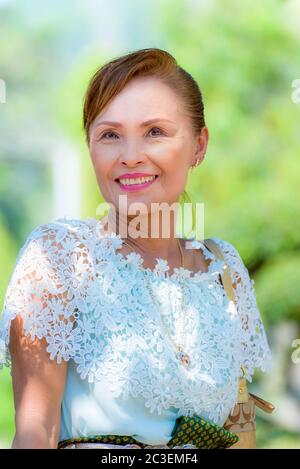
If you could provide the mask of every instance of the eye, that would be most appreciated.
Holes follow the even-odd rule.
[[[162,130],[160,128],[156,127],[152,127],[150,130],[150,133],[154,128],[154,130],[158,130],[160,133],[161,134],[156,134],[153,136],[158,136],[163,134]]]
[[[101,138],[100,136],[101,140],[105,137],[105,135],[111,134],[112,135],[118,135],[116,134],[110,130],[108,132],[104,132],[101,136]],[[107,140],[111,140],[110,138],[108,139],[104,139]]]

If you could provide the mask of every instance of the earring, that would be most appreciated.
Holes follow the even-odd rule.
[[[192,169],[196,168],[204,158],[205,157],[205,153],[202,158],[198,158],[195,163],[195,164],[191,166]]]
[[[191,167],[192,169],[196,168],[199,164],[200,163],[200,159],[197,159],[195,163],[195,165],[194,163]]]

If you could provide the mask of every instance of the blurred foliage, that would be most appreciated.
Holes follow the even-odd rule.
[[[299,9],[293,1],[269,0],[254,3],[249,0],[219,0],[203,2],[180,0],[153,0],[145,18],[138,20],[151,27],[151,35],[148,45],[136,43],[134,48],[147,47],[161,47],[173,54],[177,60],[199,83],[204,98],[206,121],[210,135],[207,155],[201,165],[190,174],[187,190],[193,201],[205,202],[205,237],[216,236],[226,239],[236,246],[255,282],[258,304],[267,328],[288,320],[300,325],[300,255],[299,122],[300,108],[291,101],[292,81],[299,77],[300,57]],[[0,120],[0,133],[6,137],[0,140],[0,303],[3,297],[18,249],[34,225],[50,218],[51,176],[48,166],[55,140],[66,137],[77,145],[82,157],[83,218],[96,216],[96,207],[103,199],[98,187],[82,129],[82,107],[84,95],[89,79],[99,66],[118,54],[97,42],[86,47],[90,39],[93,10],[86,16],[55,0],[46,15],[32,15],[25,3],[8,3],[0,9],[0,78],[7,80],[10,100],[5,106],[5,119]],[[8,445],[12,440],[14,429],[11,379],[6,369],[0,379],[0,439]],[[259,418],[258,429],[258,447],[299,447],[299,436]]]
[[[10,369],[6,368],[1,371],[0,392],[1,397],[0,404],[0,448],[10,448],[13,440],[15,432],[14,417],[13,411],[14,409],[13,393],[12,386],[12,381],[9,370]]]
[[[100,193],[97,183],[95,174],[85,139],[82,117],[82,111],[84,99],[84,93],[88,85],[89,80],[96,70],[98,64],[104,60],[104,55],[99,59],[99,51],[93,50],[83,58],[82,57],[74,64],[72,69],[66,76],[60,87],[57,88],[55,103],[60,103],[60,106],[56,106],[53,112],[56,116],[58,124],[65,128],[70,138],[76,142],[82,156],[82,171],[81,175],[82,191],[82,214],[83,218],[92,217],[96,217],[96,208],[98,204],[104,200]]]
[[[256,419],[257,431],[256,435],[257,439],[257,449],[300,449],[300,440],[299,435],[295,432],[289,431],[282,428],[269,422],[266,422],[262,417],[258,416]]]
[[[3,221],[0,212],[0,235],[1,257],[0,282],[0,298],[3,298],[12,272],[11,265],[17,254],[17,245]]]

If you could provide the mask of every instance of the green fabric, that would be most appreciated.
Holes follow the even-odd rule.
[[[172,433],[172,437],[167,444],[170,448],[176,445],[182,445],[188,443],[194,444],[199,449],[220,449],[229,447],[236,443],[239,439],[239,436],[209,421],[197,416],[190,417],[186,416],[181,416],[176,421],[174,429]]]
[[[197,416],[190,417],[186,416],[182,416],[177,419],[172,433],[172,437],[167,444],[171,450],[175,446],[182,446],[186,444],[193,444],[199,449],[217,449],[228,448],[237,442],[239,438],[236,434],[232,433],[217,425],[209,421]],[[131,444],[137,444],[143,448],[149,444],[142,443],[130,436],[116,435],[95,435],[93,436],[83,437],[59,441],[58,448],[59,450],[71,443],[90,442],[98,442],[122,445]]]
[[[95,435],[87,437],[81,437],[70,439],[60,441],[58,445],[58,449],[61,449],[69,444],[74,443],[81,443],[85,442],[94,443],[98,442],[103,443],[115,444],[119,445],[132,444],[137,444],[143,447],[147,445],[142,443],[130,436],[116,435]]]

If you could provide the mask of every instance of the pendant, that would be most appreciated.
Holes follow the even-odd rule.
[[[180,348],[176,355],[176,356],[181,362],[185,368],[189,368],[188,367],[190,363],[190,359],[188,354],[187,354]]]

